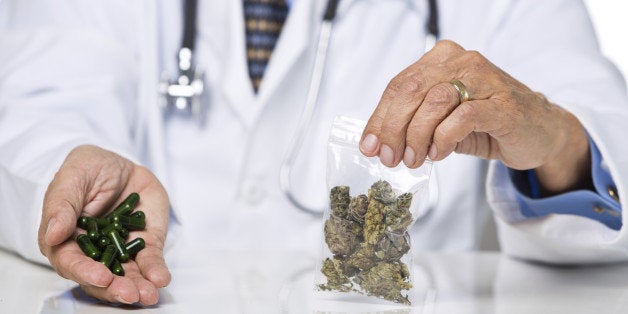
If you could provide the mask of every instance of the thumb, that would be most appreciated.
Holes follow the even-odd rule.
[[[48,246],[54,246],[62,243],[70,237],[74,232],[76,228],[76,222],[78,218],[71,210],[63,209],[51,214],[48,219],[42,217],[42,227],[45,226],[44,235],[44,243]]]
[[[45,195],[43,204],[42,217],[39,230],[39,242],[41,251],[45,254],[44,246],[54,246],[62,243],[72,236],[76,228],[76,222],[82,210],[84,202],[82,190],[75,184],[76,178],[67,178],[61,170],[49,185]]]

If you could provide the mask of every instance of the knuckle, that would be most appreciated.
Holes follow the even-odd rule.
[[[411,97],[411,96],[421,92],[423,89],[424,84],[424,80],[415,74],[411,75],[403,76],[398,76],[392,79],[389,83],[385,91],[386,96],[389,98],[394,98],[399,96],[406,97]]]
[[[477,70],[481,70],[487,68],[489,64],[488,60],[479,52],[475,50],[470,50],[465,53],[465,55],[466,63],[474,69]]]
[[[446,50],[449,51],[456,51],[463,50],[463,49],[460,45],[455,42],[454,41],[445,39],[446,40],[441,40],[436,43],[435,47],[437,47],[440,49]]]
[[[425,102],[430,103],[453,103],[456,99],[457,95],[451,84],[440,84],[435,86],[430,90],[426,96]]]
[[[399,86],[399,92],[405,95],[411,95],[421,91],[421,85],[414,77],[410,77],[409,79],[402,80],[402,81]]]
[[[391,96],[397,93],[398,93],[400,84],[401,84],[402,78],[398,75],[391,79],[387,85],[387,86],[384,92],[384,96]]]

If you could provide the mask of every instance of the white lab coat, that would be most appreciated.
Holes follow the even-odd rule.
[[[298,249],[317,254],[321,246],[322,219],[299,212],[283,195],[278,184],[279,168],[305,100],[324,1],[295,1],[257,96],[252,92],[247,74],[241,1],[200,1],[196,61],[206,72],[206,101],[210,106],[205,127],[179,117],[163,118],[156,89],[161,72],[175,73],[175,55],[180,42],[181,12],[176,1],[66,1],[6,0],[0,6],[0,245],[29,259],[44,262],[38,250],[36,236],[44,190],[67,153],[77,145],[87,143],[102,146],[150,167],[163,182],[171,198],[173,213],[169,243],[209,248],[268,250]],[[628,106],[621,76],[600,54],[583,3],[570,0],[533,1],[485,0],[471,1],[439,0],[441,35],[480,52],[515,77],[577,115],[599,147],[623,199],[628,199],[625,183],[628,178],[628,164],[624,138],[628,131]],[[416,249],[469,250],[477,248],[491,204],[497,218],[502,248],[511,255],[554,262],[593,262],[628,260],[628,237],[623,230],[614,231],[591,219],[563,215],[531,220],[521,218],[508,175],[501,164],[455,154],[435,164],[430,196],[431,212],[413,227],[412,244]],[[333,116],[340,114],[367,120],[389,79],[422,55],[425,43],[426,0],[342,0],[338,9],[315,117],[293,171],[293,191],[303,202],[322,209],[328,199],[325,184],[326,140]]]

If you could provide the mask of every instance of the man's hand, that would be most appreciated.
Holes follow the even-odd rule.
[[[167,232],[169,216],[169,202],[165,189],[151,172],[111,152],[92,146],[81,146],[74,149],[68,156],[50,184],[44,199],[42,218],[39,230],[39,246],[42,254],[46,256],[55,270],[63,277],[77,282],[88,294],[105,301],[130,304],[138,302],[144,305],[152,305],[158,302],[158,289],[167,285],[170,281],[170,274],[164,261],[163,250]],[[75,241],[77,219],[82,215],[93,216],[103,216],[132,192],[140,193],[140,201],[137,207],[146,213],[146,229],[141,231],[131,231],[129,238],[143,237],[147,246],[137,254],[136,259],[123,264],[126,276],[115,276],[103,264],[88,257],[82,252]]]
[[[499,159],[508,167],[521,170],[535,169],[545,194],[553,194],[587,185],[590,181],[590,155],[586,133],[576,117],[560,107],[550,103],[543,95],[536,93],[497,67],[477,52],[469,51],[450,41],[441,41],[418,61],[397,75],[388,85],[362,136],[360,147],[362,153],[369,157],[378,155],[382,163],[387,166],[394,166],[403,160],[408,167],[415,168],[422,164],[426,156],[434,160],[441,160],[454,152],[473,155],[487,159]],[[469,100],[461,103],[458,93],[450,82],[455,79],[462,81],[470,96]]]

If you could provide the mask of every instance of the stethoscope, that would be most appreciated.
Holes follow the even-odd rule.
[[[182,45],[178,53],[178,77],[174,80],[162,79],[160,88],[164,109],[167,114],[180,114],[195,117],[202,122],[204,118],[206,109],[202,104],[201,99],[204,89],[203,71],[196,68],[193,57],[196,30],[197,0],[186,0],[184,11],[184,28]],[[328,0],[323,16],[318,40],[313,68],[304,108],[300,117],[297,130],[280,168],[280,186],[287,199],[300,210],[314,216],[321,216],[324,210],[309,207],[296,198],[291,189],[291,174],[294,162],[304,141],[304,137],[310,125],[317,102],[325,68],[325,64],[332,31],[333,22],[337,12],[339,0]],[[439,36],[438,15],[436,0],[427,0],[429,5],[425,51],[429,51],[434,45]]]

